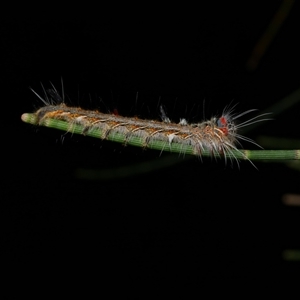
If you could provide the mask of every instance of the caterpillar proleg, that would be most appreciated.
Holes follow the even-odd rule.
[[[188,123],[186,119],[181,119],[179,123],[173,123],[166,114],[162,106],[160,106],[160,116],[163,121],[141,119],[136,117],[124,117],[117,114],[104,113],[93,110],[85,110],[78,107],[71,107],[66,105],[64,101],[64,94],[60,95],[53,85],[51,89],[45,91],[45,99],[32,90],[45,105],[32,114],[24,113],[21,118],[25,122],[43,126],[56,128],[71,132],[119,142],[126,144],[149,148],[169,151],[196,155],[202,158],[202,156],[223,157],[226,161],[236,161],[239,166],[239,159],[247,159],[254,166],[250,159],[236,146],[241,146],[240,141],[247,141],[261,148],[259,145],[252,140],[239,134],[239,129],[257,122],[268,120],[263,118],[267,113],[256,116],[244,122],[238,124],[236,120],[241,117],[256,110],[252,109],[239,114],[234,114],[234,109],[236,105],[225,107],[221,115],[199,123]]]

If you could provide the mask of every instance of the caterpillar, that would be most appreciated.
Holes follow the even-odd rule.
[[[270,113],[259,115],[241,123],[236,122],[237,119],[256,110],[257,109],[251,109],[238,114],[233,113],[236,105],[225,107],[221,115],[199,123],[188,123],[186,119],[180,119],[180,123],[173,123],[167,116],[162,106],[160,106],[160,113],[161,121],[141,119],[137,117],[126,117],[116,114],[104,113],[94,110],[87,110],[77,107],[72,107],[65,104],[63,90],[62,97],[52,84],[52,88],[45,90],[44,87],[45,98],[42,98],[38,93],[31,89],[34,94],[45,104],[33,114],[24,113],[20,118],[25,122],[65,130],[73,133],[77,133],[114,141],[121,142],[126,145],[128,144],[148,148],[173,151],[185,154],[192,154],[202,158],[201,156],[224,157],[225,163],[229,158],[231,162],[236,161],[239,166],[239,158],[246,159],[255,167],[251,160],[237,147],[241,145],[241,141],[247,141],[261,148],[256,142],[238,133],[239,129],[257,122],[268,120],[262,117]]]

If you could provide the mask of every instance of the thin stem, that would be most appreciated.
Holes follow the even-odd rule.
[[[96,138],[101,138],[103,132],[98,128],[94,128],[86,132],[83,126],[75,123],[71,124],[65,121],[49,118],[40,120],[36,114],[32,113],[24,113],[21,118],[23,122],[57,129],[75,134],[81,134]],[[232,150],[226,154],[226,157],[242,160],[277,160],[300,160],[300,150]],[[176,153],[181,153],[193,155],[197,155],[193,150],[192,146],[184,145],[184,150],[182,145],[177,143],[172,142],[167,145],[164,141],[155,141],[157,140],[147,143],[147,148],[163,151],[166,151]],[[127,137],[123,134],[119,133],[110,133],[106,138],[107,140],[139,147],[145,147],[145,143],[143,139],[138,137],[132,136]],[[201,155],[203,156],[211,156],[211,152],[202,150]]]

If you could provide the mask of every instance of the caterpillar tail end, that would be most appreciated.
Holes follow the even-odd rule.
[[[39,124],[38,123],[38,116],[37,118],[36,114],[28,113],[24,113],[23,115],[22,113],[21,119],[23,122],[35,125]]]

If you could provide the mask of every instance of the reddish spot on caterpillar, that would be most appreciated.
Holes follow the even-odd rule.
[[[114,108],[113,111],[113,115],[118,116],[119,116],[119,113],[117,108]]]
[[[223,116],[218,119],[217,124],[219,128],[224,134],[226,137],[228,134],[228,124],[227,119]]]

